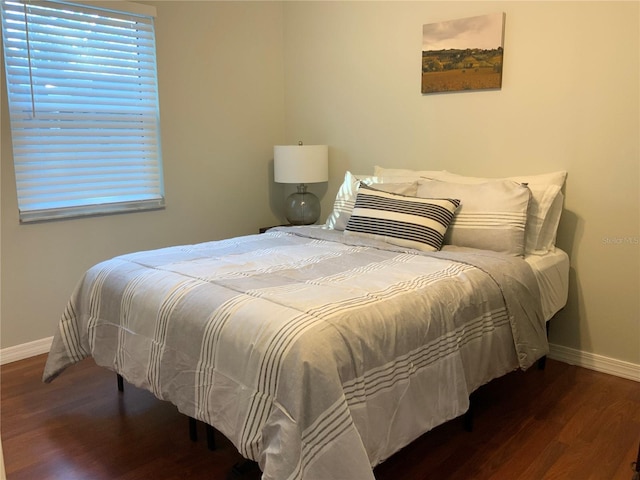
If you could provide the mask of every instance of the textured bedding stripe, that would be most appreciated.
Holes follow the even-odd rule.
[[[471,212],[467,213],[462,211],[456,215],[451,223],[451,227],[464,228],[495,228],[510,229],[514,228],[524,231],[525,225],[525,219],[524,214],[517,213],[499,212],[490,213],[488,212]]]
[[[495,329],[509,324],[508,312],[504,309],[498,309],[475,319],[470,323],[444,335],[432,342],[416,350],[399,357],[395,361],[383,366],[368,371],[366,375],[342,384],[347,401],[351,406],[362,403],[382,390],[390,388],[397,384],[405,381],[417,370],[424,368],[453,353],[459,352],[461,348],[468,343]]]
[[[319,304],[294,317],[275,335],[267,349],[265,357],[260,368],[259,390],[265,394],[255,396],[252,401],[249,416],[252,420],[243,434],[243,450],[256,455],[260,433],[259,429],[269,414],[268,403],[276,391],[282,360],[291,345],[303,334],[319,324],[337,315],[344,315],[346,311],[378,304],[386,300],[423,289],[427,286],[441,280],[454,277],[466,271],[473,270],[472,266],[461,263],[453,263],[440,270],[426,275],[414,277],[409,280],[395,283],[377,291],[362,291],[360,295],[335,303]],[[388,269],[392,263],[403,263],[409,259],[405,253],[384,262]],[[316,278],[313,284],[320,285],[331,283],[335,278]],[[271,289],[265,289],[259,293],[249,292],[253,296],[267,297]],[[440,349],[442,345],[436,344],[435,349],[429,350],[432,354]],[[455,332],[450,335],[455,343],[455,336],[460,332]],[[343,280],[350,276],[343,274]],[[439,354],[435,359],[443,357]]]

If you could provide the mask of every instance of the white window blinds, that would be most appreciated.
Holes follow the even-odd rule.
[[[116,10],[125,2],[112,2],[113,9],[60,1],[2,1],[2,26],[18,203],[21,222],[72,216],[156,208],[164,204],[153,16]]]

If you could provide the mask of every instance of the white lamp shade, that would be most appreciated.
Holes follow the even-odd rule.
[[[275,182],[282,183],[303,184],[324,182],[328,181],[328,145],[289,145],[287,146],[274,146],[274,178]]]

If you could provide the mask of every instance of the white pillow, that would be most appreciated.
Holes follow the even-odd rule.
[[[426,178],[437,179],[441,179],[441,175],[442,176],[449,173],[443,170],[437,171],[421,170],[421,171],[406,169],[386,168],[375,165],[374,168],[374,176],[394,176]]]
[[[499,179],[464,176],[444,171],[438,178],[444,180],[458,183],[475,184],[498,180],[510,180],[521,183],[526,183],[531,191],[531,200],[527,216],[527,227],[525,253],[530,254],[543,254],[553,249],[555,245],[556,234],[562,211],[564,197],[561,191],[566,179],[567,171],[561,171],[538,175],[516,176]]]
[[[354,206],[357,193],[360,182],[367,185],[377,185],[378,189],[400,194],[415,196],[417,192],[417,181],[415,177],[396,177],[356,176],[347,170],[342,184],[337,193],[334,203],[334,207],[325,224],[325,228],[343,231],[346,226]]]
[[[515,256],[523,256],[525,251],[525,231],[530,193],[529,189],[522,184],[508,180],[487,182],[476,184],[466,184],[424,179],[419,181],[418,197],[439,197],[460,199],[461,204],[445,236],[444,243],[454,245],[495,251]]]
[[[540,254],[541,255],[553,250],[555,246],[557,233],[558,228],[563,208],[564,198],[562,191],[559,191],[552,203],[544,220],[540,229],[535,248],[526,253]]]
[[[561,191],[567,176],[567,171],[560,171],[543,174],[497,178],[475,177],[459,175],[446,171],[424,171],[404,169],[391,169],[375,166],[374,175],[398,175],[419,177],[442,180],[456,183],[475,184],[498,180],[510,180],[520,183],[527,183],[531,192],[531,199],[527,216],[527,226],[525,236],[525,254],[544,254],[554,248],[557,231],[563,207],[564,196]]]
[[[374,238],[391,244],[423,251],[436,251],[441,248],[445,233],[453,218],[456,209],[459,205],[459,200],[442,198],[432,199],[412,197],[385,192],[362,184],[356,196],[355,206],[345,229],[345,235],[353,235]]]

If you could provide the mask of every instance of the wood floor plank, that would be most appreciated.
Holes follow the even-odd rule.
[[[544,372],[533,368],[525,372],[515,371],[480,388],[474,396],[476,415],[473,432],[464,431],[462,419],[455,419],[428,432],[374,469],[376,480],[418,479],[457,480],[570,480],[575,479],[630,480],[640,438],[640,384],[550,360]],[[189,441],[188,420],[174,406],[130,385],[121,393],[117,391],[115,374],[97,366],[89,359],[67,370],[51,384],[42,384],[41,377],[46,356],[42,355],[2,366],[0,370],[1,388],[0,428],[7,480],[177,480],[224,479],[241,456],[229,441],[218,434],[216,451],[208,451],[204,426],[200,424],[200,442]],[[246,480],[258,479],[259,474],[252,473]]]
[[[536,459],[535,461],[530,463],[526,469],[521,472],[520,479],[523,480],[538,480],[544,478],[548,478],[549,469],[564,455],[567,449],[567,445],[554,439],[550,441]],[[499,477],[494,476],[494,480],[499,480]]]

